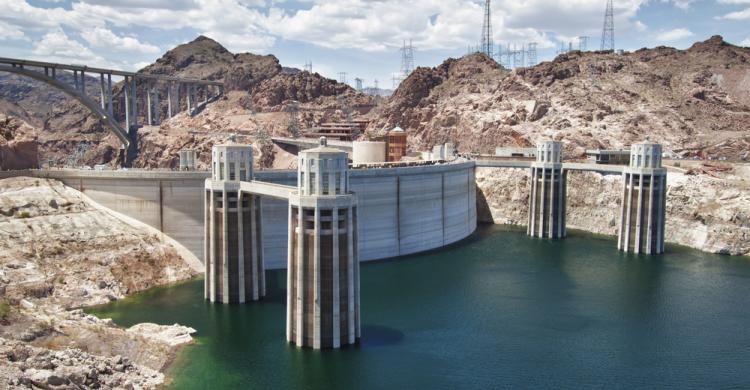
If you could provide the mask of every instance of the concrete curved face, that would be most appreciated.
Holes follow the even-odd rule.
[[[359,169],[350,171],[350,188],[358,197],[358,244],[361,261],[376,260],[410,254],[442,247],[468,237],[476,228],[476,189],[473,162],[430,166],[381,169]],[[62,170],[58,171],[20,171],[0,173],[0,177],[24,175],[55,178],[83,192],[96,201],[105,206],[155,227],[184,245],[199,258],[203,259],[203,186],[209,172],[85,171]],[[263,246],[263,255],[267,269],[285,268],[287,262],[288,202],[263,197],[261,201]],[[255,175],[256,180],[288,185],[296,185],[296,171],[257,171]]]
[[[108,128],[115,134],[122,143],[124,148],[127,148],[130,143],[127,132],[101,109],[97,103],[82,94],[72,87],[58,80],[46,76],[38,71],[34,71],[18,67],[14,67],[5,65],[0,65],[0,72],[7,72],[26,76],[45,83],[59,89],[68,95],[74,98],[86,107],[100,119],[106,123]]]

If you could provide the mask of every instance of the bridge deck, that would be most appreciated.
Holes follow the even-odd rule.
[[[611,174],[622,174],[624,167],[625,166],[580,163],[563,163],[563,169],[571,171],[582,171],[595,172],[606,175]],[[531,168],[532,161],[496,160],[475,160],[476,167],[501,168]]]

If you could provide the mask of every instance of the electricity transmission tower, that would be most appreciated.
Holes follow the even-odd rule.
[[[492,38],[491,17],[490,4],[490,0],[485,0],[485,7],[484,16],[481,39],[481,46],[480,51],[484,53],[491,58],[493,58],[494,46]]]
[[[587,36],[580,36],[576,39],[578,39],[578,50],[582,52],[588,51],[587,50],[588,43],[589,37]]]
[[[339,78],[339,82],[345,84],[347,83],[347,78],[346,80],[347,73],[345,72],[339,72],[338,74]]]
[[[301,131],[298,118],[299,104],[297,101],[293,101],[285,106],[284,110],[287,114],[287,129],[292,137],[297,138],[301,136]]]
[[[312,73],[312,63],[311,61],[307,61],[304,67],[307,72]]]
[[[607,0],[604,23],[603,27],[601,43],[601,50],[615,50],[614,29],[614,21],[613,0]]]
[[[526,58],[528,67],[532,67],[536,65],[537,63],[537,43],[533,42],[529,43],[528,42],[527,50],[527,54]]]
[[[355,85],[356,85],[355,89],[358,91],[362,91],[363,87],[363,81],[365,81],[361,78],[355,78]]]
[[[414,50],[411,39],[407,46],[405,39],[402,48],[400,49],[402,57],[401,64],[401,75],[403,79],[407,78],[414,68]]]

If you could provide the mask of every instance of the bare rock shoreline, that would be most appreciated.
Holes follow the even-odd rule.
[[[86,314],[80,308],[109,302],[149,288],[190,279],[198,274],[197,259],[185,257],[189,252],[167,237],[133,220],[100,206],[81,193],[54,180],[21,177],[0,180],[0,387],[15,389],[39,388],[50,389],[104,388],[151,389],[160,386],[165,380],[163,372],[181,346],[191,342],[194,329],[179,325],[137,324],[125,330],[111,321]]]

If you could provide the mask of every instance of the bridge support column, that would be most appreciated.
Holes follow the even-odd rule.
[[[100,72],[100,102],[102,110],[106,112],[107,106],[107,95],[105,91],[105,85],[104,74]]]
[[[652,143],[638,143],[631,147],[630,165],[623,171],[623,199],[621,204],[620,223],[618,238],[618,249],[627,252],[651,254],[659,254],[664,252],[664,236],[667,181],[667,171],[661,165],[661,158],[662,150],[661,145]]]
[[[136,78],[134,75],[131,79],[131,93],[130,98],[131,96],[132,123],[132,127],[137,128],[138,124],[137,96],[137,85]]]
[[[155,125],[160,125],[161,114],[160,105],[159,88],[158,90],[158,87],[154,89],[154,113]]]
[[[528,217],[527,234],[531,236],[542,238],[564,238],[566,234],[565,218],[566,210],[566,173],[562,168],[561,157],[562,147],[560,142],[552,141],[545,141],[537,145],[537,160],[531,165],[531,186]]]
[[[173,102],[172,90],[174,86],[172,82],[167,83],[167,119],[172,118],[173,114],[173,108],[172,110]]]
[[[108,72],[107,77],[107,88],[108,102],[107,111],[110,118],[113,118],[113,101],[112,80],[112,74]]]
[[[300,152],[298,191],[289,200],[289,243],[287,293],[287,341],[299,347],[310,347],[315,349],[334,348],[358,342],[360,337],[359,292],[359,264],[356,244],[357,240],[357,198],[347,190],[347,154],[336,149],[329,148],[323,140],[321,147]]]
[[[186,108],[189,115],[192,114],[193,95],[193,89],[192,85],[188,84],[186,84]]]
[[[146,92],[147,114],[147,123],[149,126],[154,124],[153,121],[153,113],[152,102],[153,86],[149,83],[146,87]]]
[[[130,86],[130,77],[125,76],[123,88],[124,95],[125,117],[125,126],[126,132],[130,130],[132,124],[131,111]]]
[[[82,95],[86,96],[86,89],[85,71],[82,70],[80,73],[80,90]]]
[[[206,265],[205,298],[211,302],[232,303],[241,303],[258,300],[265,296],[265,280],[262,254],[260,201],[258,195],[240,192],[240,182],[252,180],[252,147],[243,145],[216,145],[212,151],[212,178],[206,180],[205,188],[206,214],[204,220],[208,222],[208,226],[204,232],[205,236],[204,260]]]

